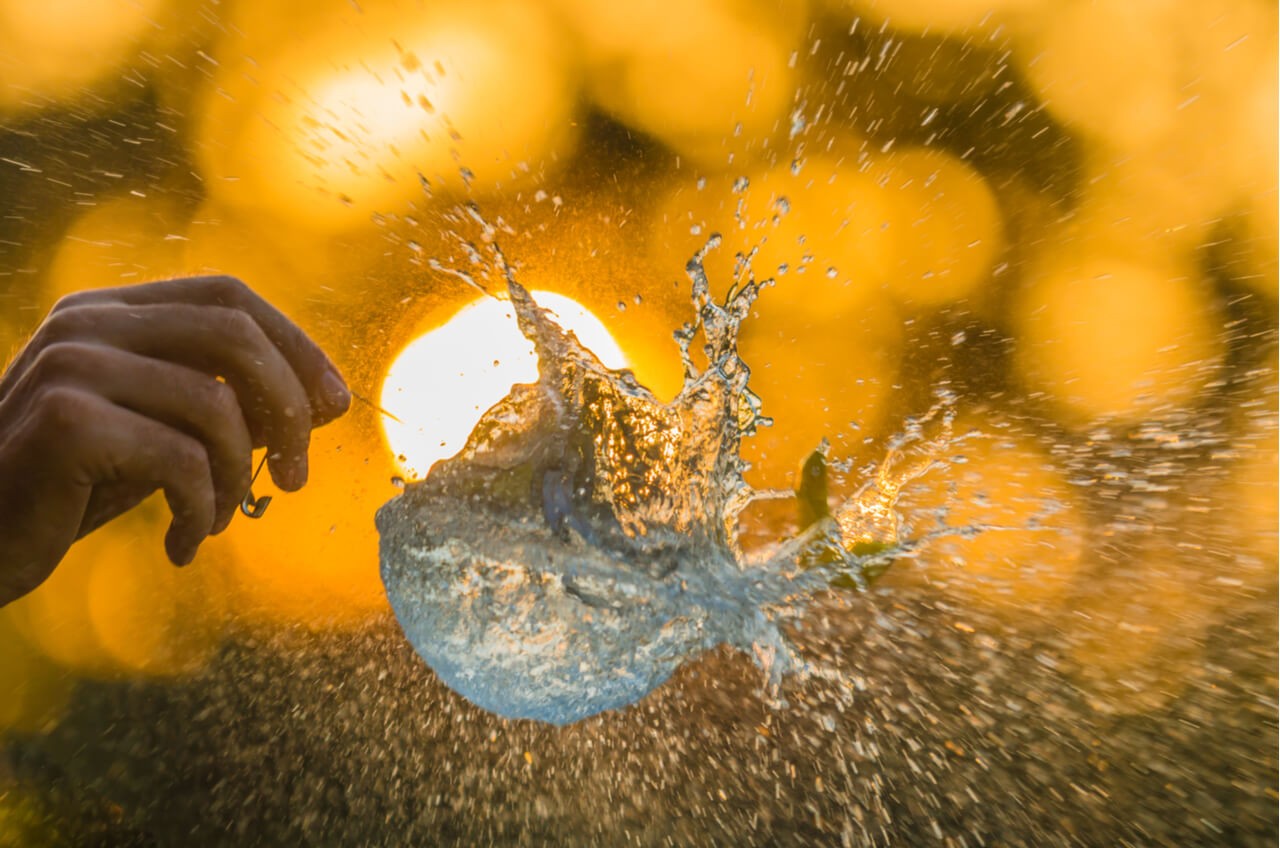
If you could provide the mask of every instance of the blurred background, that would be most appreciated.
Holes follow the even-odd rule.
[[[313,436],[311,484],[206,544],[193,567],[175,571],[163,557],[164,505],[155,500],[79,543],[48,583],[0,612],[0,845],[475,842],[945,844],[1274,844],[1277,820],[1277,5],[1265,0],[316,0],[0,0],[0,338],[15,352],[58,298],[73,291],[192,274],[236,274],[296,319],[331,352],[365,402]],[[909,485],[900,506],[914,533],[980,521],[1023,529],[943,542],[892,569],[870,593],[831,592],[796,638],[848,675],[795,687],[786,709],[769,709],[750,661],[721,652],[692,665],[639,706],[561,730],[491,718],[440,686],[400,639],[380,584],[373,510],[460,445],[479,414],[534,368],[512,321],[457,276],[494,234],[522,279],[612,365],[628,366],[663,398],[678,391],[682,370],[672,332],[691,317],[684,263],[715,232],[725,239],[707,265],[721,295],[734,279],[734,254],[751,252],[755,276],[774,278],[743,330],[742,350],[772,425],[746,445],[754,486],[793,488],[801,461],[826,438],[838,495],[854,492],[902,429],[946,393],[962,427],[988,436],[966,446],[966,462]],[[760,516],[757,537],[790,533],[791,516]]]

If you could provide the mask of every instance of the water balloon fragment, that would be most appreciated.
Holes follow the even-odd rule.
[[[882,487],[833,511],[826,508],[825,468],[820,458],[807,464],[800,498],[811,525],[761,558],[746,558],[736,542],[739,513],[758,494],[743,482],[739,444],[762,420],[736,345],[738,328],[758,293],[754,281],[738,287],[721,306],[712,299],[702,264],[705,247],[688,265],[697,320],[677,333],[686,371],[683,389],[669,405],[660,402],[628,372],[609,370],[541,310],[507,268],[507,286],[522,332],[534,343],[540,366],[537,383],[517,386],[480,419],[463,450],[378,510],[382,578],[397,618],[410,642],[443,682],[482,708],[507,718],[528,718],[561,725],[634,703],[663,683],[683,662],[723,643],[745,651],[764,667],[771,684],[804,667],[778,626],[803,608],[806,600],[838,579],[858,587],[897,550],[892,505],[897,489]],[[707,366],[697,367],[690,349],[700,332]]]

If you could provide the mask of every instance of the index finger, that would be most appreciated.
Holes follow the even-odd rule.
[[[280,351],[297,375],[311,403],[314,426],[336,419],[346,411],[350,403],[350,393],[338,369],[314,341],[296,324],[242,281],[231,276],[198,276],[85,292],[84,299],[109,300],[129,305],[148,305],[179,302],[191,304],[236,308],[248,314],[262,329],[268,338]]]

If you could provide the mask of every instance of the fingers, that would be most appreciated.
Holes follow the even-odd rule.
[[[225,276],[212,276],[169,280],[141,285],[91,291],[72,296],[71,303],[119,303],[131,305],[186,304],[239,310],[248,315],[286,359],[306,391],[316,426],[337,418],[348,409],[350,394],[338,370],[319,347],[295,323],[237,279]]]
[[[35,423],[38,433],[59,451],[57,455],[63,471],[86,487],[106,483],[148,483],[163,490],[173,516],[165,538],[166,553],[176,565],[189,564],[203,539],[211,533],[216,514],[216,499],[208,454],[201,442],[160,422],[114,404],[89,392],[61,386],[43,392],[36,402]]]
[[[24,563],[37,582],[50,572],[72,541],[161,487],[174,515],[164,543],[170,558],[179,565],[190,561],[204,537],[227,526],[249,485],[251,449],[256,442],[268,445],[272,477],[280,488],[291,491],[306,483],[310,429],[345,412],[351,396],[335,367],[301,329],[239,282],[228,278],[201,278],[82,293],[64,298],[0,378],[0,457],[21,472],[9,476],[22,484],[1,495],[8,521],[0,535],[0,559]]]
[[[202,372],[202,379],[197,385],[207,388],[209,375],[222,376],[236,393],[239,408],[255,442],[268,445],[272,477],[279,487],[290,492],[302,486],[307,478],[307,451],[313,424],[310,401],[297,373],[256,322],[243,311],[227,308],[184,304],[128,305],[110,302],[102,304],[85,304],[57,311],[41,329],[40,350],[61,343],[83,344],[87,342],[177,364]],[[205,407],[225,403],[217,398],[206,398]]]
[[[76,539],[82,538],[127,511],[140,504],[155,491],[156,486],[148,481],[122,484],[95,486],[90,493],[76,535]]]
[[[208,454],[216,501],[213,533],[220,533],[231,521],[250,484],[252,440],[235,391],[229,385],[191,368],[106,346],[60,342],[44,349],[32,369],[42,385],[62,384],[100,395],[113,403],[156,420],[199,440]]]

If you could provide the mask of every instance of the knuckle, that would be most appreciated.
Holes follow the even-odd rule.
[[[223,421],[233,420],[240,415],[240,407],[236,393],[227,383],[216,380],[210,380],[205,383],[206,404],[211,415]]]
[[[210,278],[209,284],[217,301],[225,305],[238,305],[247,301],[251,290],[243,281],[236,277],[228,275],[220,275]]]
[[[188,438],[183,438],[176,441],[172,449],[172,461],[174,465],[174,469],[179,475],[190,479],[205,480],[209,477],[209,461],[207,449],[198,441]]]
[[[77,307],[65,306],[50,313],[40,328],[38,335],[43,342],[50,344],[73,339],[80,333],[82,322],[80,316],[81,308]],[[64,298],[58,302],[60,306],[68,298]]]
[[[248,314],[240,310],[232,308],[220,308],[212,322],[216,332],[222,335],[237,348],[254,349],[262,342],[263,335],[256,323]]]
[[[98,294],[92,290],[82,290],[61,296],[55,303],[50,312],[51,315],[71,310],[86,305]]]
[[[31,366],[35,379],[43,384],[64,380],[80,373],[84,365],[84,360],[88,353],[83,346],[68,342],[59,341],[52,343],[41,349]]]
[[[85,398],[78,392],[67,387],[54,384],[41,389],[34,400],[33,407],[33,415],[38,431],[52,437],[58,437],[77,432],[83,426],[89,417]]]

